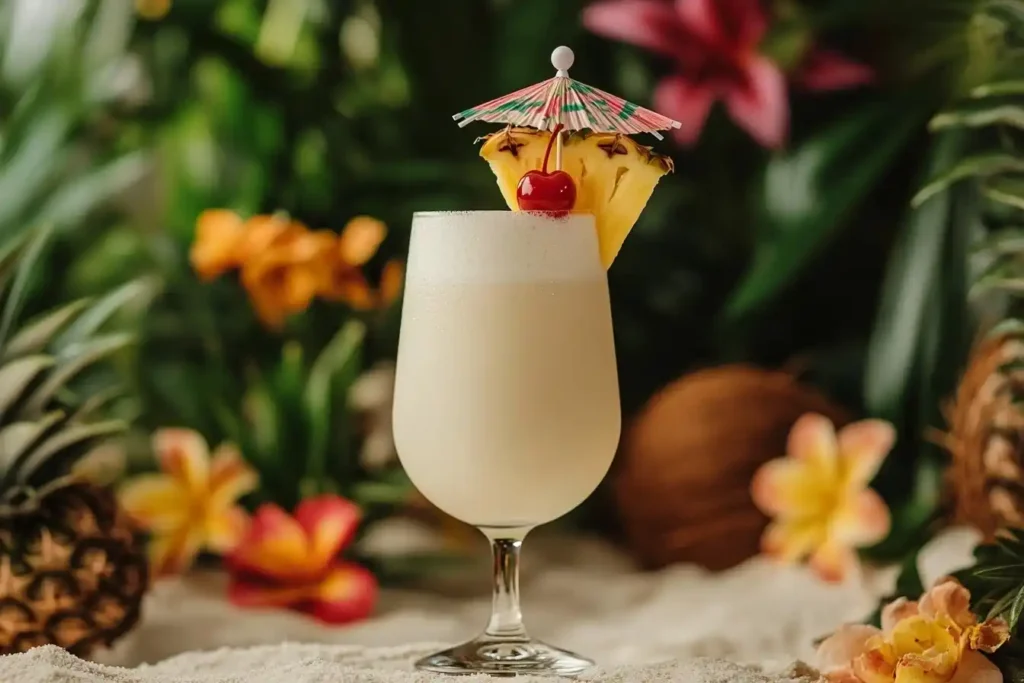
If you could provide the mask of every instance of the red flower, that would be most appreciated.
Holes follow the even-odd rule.
[[[584,23],[593,32],[638,45],[675,60],[680,72],[661,80],[654,95],[656,108],[681,122],[683,126],[674,133],[681,143],[690,144],[697,141],[713,103],[722,99],[733,119],[762,145],[772,148],[780,147],[787,135],[788,117],[785,77],[778,65],[759,52],[759,45],[767,30],[768,21],[760,0],[601,0],[584,11]],[[849,61],[832,52],[812,51],[795,80],[813,90],[829,90],[845,88],[871,81],[872,73],[868,68]]]
[[[361,566],[338,559],[339,554],[352,541],[360,519],[360,510],[352,503],[336,495],[326,495],[301,501],[292,517],[273,504],[265,504],[255,512],[249,531],[240,544],[225,560],[230,573],[229,599],[236,605],[247,607],[285,607],[306,613],[326,623],[336,624],[354,621],[367,617],[372,611],[377,597],[377,584],[373,575]]]

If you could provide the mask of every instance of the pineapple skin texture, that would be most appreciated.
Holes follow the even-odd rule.
[[[661,177],[674,170],[671,159],[657,154],[625,136],[611,133],[577,133],[568,136],[563,145],[563,170],[571,175],[577,186],[577,199],[573,213],[589,213],[595,216],[601,260],[606,269],[611,266],[626,238],[645,207]],[[479,153],[489,164],[496,178],[504,200],[511,210],[518,211],[517,186],[524,173],[541,168],[550,133],[530,128],[510,128],[486,137]],[[549,161],[549,171],[554,167]]]
[[[40,645],[55,644],[82,658],[98,647],[109,646],[138,623],[142,599],[150,583],[145,549],[125,514],[120,510],[114,492],[85,482],[74,482],[45,493],[40,499],[21,505],[0,507],[0,655],[23,652]]]

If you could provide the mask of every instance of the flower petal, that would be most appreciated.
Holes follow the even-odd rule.
[[[680,29],[679,17],[671,4],[660,0],[605,0],[594,3],[583,11],[583,25],[592,32],[613,39],[633,44],[666,56],[676,56],[681,42],[684,37]]]
[[[253,608],[268,607],[281,608],[297,606],[303,603],[315,600],[318,596],[319,586],[316,582],[310,582],[293,585],[276,583],[233,574],[230,579],[228,589],[228,598],[231,603],[241,607]]]
[[[896,438],[896,432],[892,424],[883,420],[863,420],[848,425],[840,430],[837,437],[839,451],[847,481],[851,486],[859,488],[869,483],[877,472],[879,467],[894,445]]]
[[[789,432],[787,444],[787,454],[789,458],[802,461],[815,468],[820,476],[827,480],[834,481],[838,475],[838,444],[834,426],[828,418],[815,413],[807,413],[797,419]]]
[[[186,524],[190,500],[187,492],[179,482],[163,474],[146,474],[134,477],[121,487],[118,496],[123,509],[143,529],[157,534],[168,533]]]
[[[194,270],[203,280],[210,280],[239,265],[238,254],[238,247],[243,234],[243,222],[240,216],[229,210],[214,209],[205,211],[197,218],[195,235],[190,252],[190,260]]]
[[[1006,642],[1010,636],[1009,624],[1002,618],[995,618],[986,621],[976,626],[970,627],[968,637],[968,645],[972,649],[990,653],[994,652]]]
[[[889,633],[902,620],[919,614],[919,607],[917,601],[911,601],[903,597],[901,597],[889,603],[882,609],[881,616],[881,622],[883,631]]]
[[[833,516],[830,527],[830,535],[842,544],[860,548],[880,541],[888,534],[891,524],[889,509],[882,498],[874,490],[866,489],[849,496],[848,502],[837,509]]]
[[[707,84],[693,83],[681,75],[665,77],[658,85],[654,94],[655,105],[660,112],[679,121],[682,126],[673,133],[680,144],[689,145],[695,143],[700,136],[715,98],[714,90]]]
[[[344,562],[337,564],[320,584],[316,600],[309,611],[314,617],[326,623],[333,624],[349,623],[368,617],[372,612],[376,603],[378,592],[377,582],[373,574],[359,565]]]
[[[378,219],[368,216],[357,216],[347,223],[338,239],[338,253],[342,262],[351,266],[358,267],[363,265],[370,260],[377,251],[387,233],[386,225]]]
[[[848,668],[854,659],[865,653],[868,649],[869,641],[876,636],[880,635],[881,631],[876,627],[864,624],[847,624],[842,626],[832,635],[824,640],[818,647],[816,654],[816,660],[817,668],[823,672],[837,671]]]
[[[766,58],[759,55],[751,55],[745,69],[746,79],[741,83],[736,83],[725,93],[725,102],[732,117],[740,127],[744,128],[756,141],[767,148],[774,149],[781,147],[787,135],[788,123],[788,104],[784,76],[778,66]]]
[[[977,624],[977,618],[970,609],[970,591],[953,578],[947,578],[929,589],[920,599],[920,611],[922,616],[932,619],[939,617],[947,617],[962,628],[968,627]]]
[[[150,541],[149,550],[151,572],[155,578],[183,573],[191,567],[200,549],[202,541],[202,529],[191,525],[186,525],[173,532],[165,535],[154,536]]]
[[[404,265],[401,261],[395,260],[390,260],[385,265],[382,272],[379,288],[380,305],[385,307],[390,305],[397,300],[402,290],[404,279]]]
[[[897,662],[897,658],[891,646],[887,643],[881,642],[877,639],[873,639],[868,651],[854,659],[852,668],[857,677],[864,683],[893,683]]]
[[[1003,676],[1000,670],[990,660],[980,653],[968,650],[963,655],[954,675],[948,683],[1003,683]]]
[[[206,494],[209,476],[209,455],[207,443],[201,435],[193,430],[181,428],[165,428],[155,432],[152,439],[154,449],[162,471],[183,485],[191,494]]]
[[[219,509],[208,513],[204,521],[205,547],[219,554],[228,553],[235,549],[245,536],[250,523],[248,515],[243,508],[236,506],[225,509]]]
[[[694,34],[709,43],[711,47],[724,51],[740,48],[749,49],[757,46],[767,30],[768,20],[760,0],[675,0],[677,12],[683,24]]]
[[[758,508],[767,515],[788,519],[820,518],[823,522],[828,515],[832,504],[834,488],[831,481],[825,480],[820,476],[818,469],[807,462],[790,458],[779,458],[765,463],[756,471],[751,483],[751,495]]]
[[[245,536],[227,558],[228,565],[236,572],[249,573],[286,581],[308,580],[324,571],[326,567],[314,565],[311,561],[308,540],[305,530],[295,519],[274,504],[264,504],[256,510]]]
[[[809,522],[800,521],[788,522],[775,522],[769,525],[762,536],[761,543],[762,550],[765,554],[787,563],[794,563],[804,558],[825,541],[825,530],[822,524],[813,519]]]
[[[225,509],[233,505],[237,500],[257,487],[259,479],[257,472],[245,461],[237,447],[231,444],[222,444],[213,453],[210,467],[209,498],[208,506],[212,509]]]
[[[830,583],[840,583],[858,566],[858,559],[856,554],[851,548],[831,540],[817,547],[811,556],[810,567],[823,581]]]
[[[361,511],[354,503],[336,495],[324,495],[303,500],[296,509],[295,518],[309,540],[309,562],[323,568],[331,563],[340,551],[352,541],[361,518]]]
[[[849,59],[834,51],[815,48],[808,56],[796,77],[797,84],[809,90],[821,91],[842,90],[872,83],[875,79],[874,71],[869,67]]]

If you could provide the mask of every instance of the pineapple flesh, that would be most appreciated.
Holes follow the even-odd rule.
[[[594,214],[598,234],[601,259],[606,268],[611,266],[626,238],[648,202],[659,180],[674,169],[671,160],[621,134],[580,131],[564,136],[562,169],[571,175],[577,186],[577,200],[573,212]],[[480,154],[490,165],[506,203],[514,211],[518,210],[517,187],[522,176],[529,171],[541,168],[550,133],[536,129],[511,127],[483,138]]]
[[[74,302],[15,330],[0,325],[0,654],[18,653],[43,644],[55,644],[83,657],[100,645],[109,645],[136,624],[143,595],[149,583],[145,551],[112,491],[75,473],[83,458],[108,442],[125,427],[120,421],[104,421],[93,417],[104,402],[102,394],[79,402],[72,391],[72,383],[99,360],[127,344],[127,336],[100,332],[102,322],[143,290],[131,284],[94,303]],[[0,254],[0,282],[16,281],[31,272],[33,256],[41,252],[31,244]],[[14,286],[5,293],[1,319],[10,322],[22,306]]]

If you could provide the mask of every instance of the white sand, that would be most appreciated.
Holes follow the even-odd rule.
[[[845,621],[860,621],[893,579],[888,572],[842,586],[824,586],[800,568],[781,568],[757,559],[717,576],[684,565],[656,573],[635,573],[623,557],[599,542],[529,539],[524,569],[524,608],[533,636],[596,658],[601,666],[585,678],[602,681],[676,681],[688,683],[780,683],[815,681],[814,673],[791,662],[811,659],[813,641]],[[241,611],[223,602],[223,577],[212,575],[159,585],[147,602],[142,626],[96,663],[85,663],[56,648],[40,648],[28,654],[0,658],[0,683],[357,683],[412,683],[446,679],[412,672],[410,662],[434,647],[424,642],[453,643],[477,634],[488,611],[484,567],[476,566],[468,583],[459,578],[445,593],[385,592],[377,617],[347,628],[325,628],[297,615],[276,611]],[[931,578],[959,567],[973,537],[955,534],[936,545],[921,564]]]

